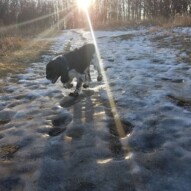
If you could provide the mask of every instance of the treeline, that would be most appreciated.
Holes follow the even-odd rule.
[[[69,28],[80,27],[84,25],[84,13],[76,7],[76,0],[0,0],[0,32],[5,31],[7,26],[14,25],[14,29],[21,30],[29,31],[33,30],[37,32],[50,27]],[[160,17],[169,18],[173,17],[176,15],[191,15],[191,0],[94,0],[94,4],[90,8],[90,14],[93,22],[96,26],[96,23],[107,23],[115,21],[142,20],[149,18],[156,18]]]
[[[131,20],[133,21],[137,20],[154,19],[161,17],[168,19],[176,16],[177,15],[181,16],[184,15],[191,15],[191,0],[96,0],[95,6],[93,7],[93,11],[91,11],[92,18],[94,18],[94,22],[101,22],[105,23],[115,21],[127,21]]]
[[[55,13],[56,8],[55,7],[55,2],[57,1],[35,0],[0,0],[0,33],[15,33],[19,32],[20,33],[22,32],[26,34],[33,34],[38,33],[44,30],[53,25],[57,22],[58,19]]]

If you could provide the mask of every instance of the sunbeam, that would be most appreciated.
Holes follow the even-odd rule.
[[[17,27],[19,27],[29,24],[34,23],[41,20],[45,19],[52,16],[56,14],[55,12],[53,13],[39,17],[34,19],[30,20],[15,24],[3,27],[0,29],[0,32],[2,32],[13,29]]]
[[[66,8],[66,9],[58,11],[59,12],[54,12],[40,17],[30,20],[15,24],[3,27],[1,27],[0,32],[0,33],[5,32],[12,29],[23,26],[34,23],[38,21],[40,21],[55,15],[64,11],[69,8]],[[73,6],[69,7],[70,9],[75,7]]]
[[[88,9],[85,9],[85,12],[88,22],[93,41],[94,42],[97,56],[102,75],[103,75],[103,79],[105,83],[107,93],[109,100],[109,102],[113,116],[117,130],[119,137],[123,137],[125,136],[125,132],[122,125],[119,114],[117,110],[117,108],[112,94],[111,89],[109,85],[108,80],[106,76],[106,74],[104,70],[102,60],[100,55],[100,51],[99,51],[96,39],[93,28],[89,14]]]
[[[67,22],[70,17],[75,11],[77,8],[73,8],[75,9],[71,9],[73,10],[69,12],[64,18],[60,19],[60,21],[59,21],[52,26],[51,28],[46,30],[39,34],[38,35],[34,40],[33,38],[33,41],[24,49],[22,50],[26,50],[29,49],[36,44],[43,38],[49,36],[49,34],[50,34],[56,29],[58,25],[64,22]]]

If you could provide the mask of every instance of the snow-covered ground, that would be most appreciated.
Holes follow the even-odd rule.
[[[10,75],[6,80],[6,86],[4,92],[0,96],[0,190],[5,191],[13,190],[40,191],[120,191],[191,191],[191,185],[191,93],[191,68],[189,64],[178,62],[175,56],[179,53],[177,49],[161,48],[151,40],[154,35],[163,35],[165,31],[150,32],[151,29],[140,28],[117,31],[96,31],[95,33],[104,68],[112,95],[125,133],[123,137],[119,136],[117,128],[114,123],[112,111],[107,94],[107,90],[104,82],[96,83],[96,75],[92,68],[92,82],[89,90],[84,90],[78,99],[68,98],[69,90],[65,90],[60,82],[54,85],[45,79],[45,66],[51,58],[69,48],[71,50],[82,45],[86,42],[92,42],[90,31],[76,30],[63,31],[61,35],[55,38],[55,42],[47,54],[42,56],[41,61],[33,64],[22,74],[14,76]],[[182,35],[190,35],[190,29],[177,29],[172,32]]]

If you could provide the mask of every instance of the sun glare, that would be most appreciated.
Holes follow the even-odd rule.
[[[88,21],[91,34],[95,47],[95,52],[96,52],[99,63],[99,65],[101,72],[103,76],[103,79],[105,83],[108,97],[109,99],[110,107],[112,108],[113,118],[114,118],[117,131],[120,138],[125,137],[125,132],[122,125],[119,114],[117,110],[117,108],[112,94],[111,89],[109,85],[109,83],[105,72],[104,69],[100,53],[97,43],[93,28],[91,20],[89,14],[88,9],[85,9],[86,16]]]
[[[78,7],[84,10],[87,9],[88,9],[88,8],[92,3],[94,1],[90,0],[77,0]]]

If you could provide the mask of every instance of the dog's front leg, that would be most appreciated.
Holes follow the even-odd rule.
[[[73,87],[72,81],[74,80],[70,80],[70,81],[62,85],[65,87],[63,88],[70,89]]]
[[[98,68],[97,70],[98,72],[97,81],[102,81],[103,77],[100,70]]]
[[[83,85],[83,88],[88,88],[89,86],[89,82],[91,81],[90,68],[91,67],[88,67],[85,72],[85,78],[84,76],[85,80],[85,81]]]
[[[70,96],[77,97],[79,94],[80,93],[83,81],[80,77],[77,81],[77,83],[76,88],[74,92],[69,94]]]
[[[97,71],[98,75],[97,77],[97,81],[102,81],[103,75],[102,77],[101,70],[99,63],[99,59],[98,59],[96,54],[95,53],[91,62],[94,66],[94,67]]]

